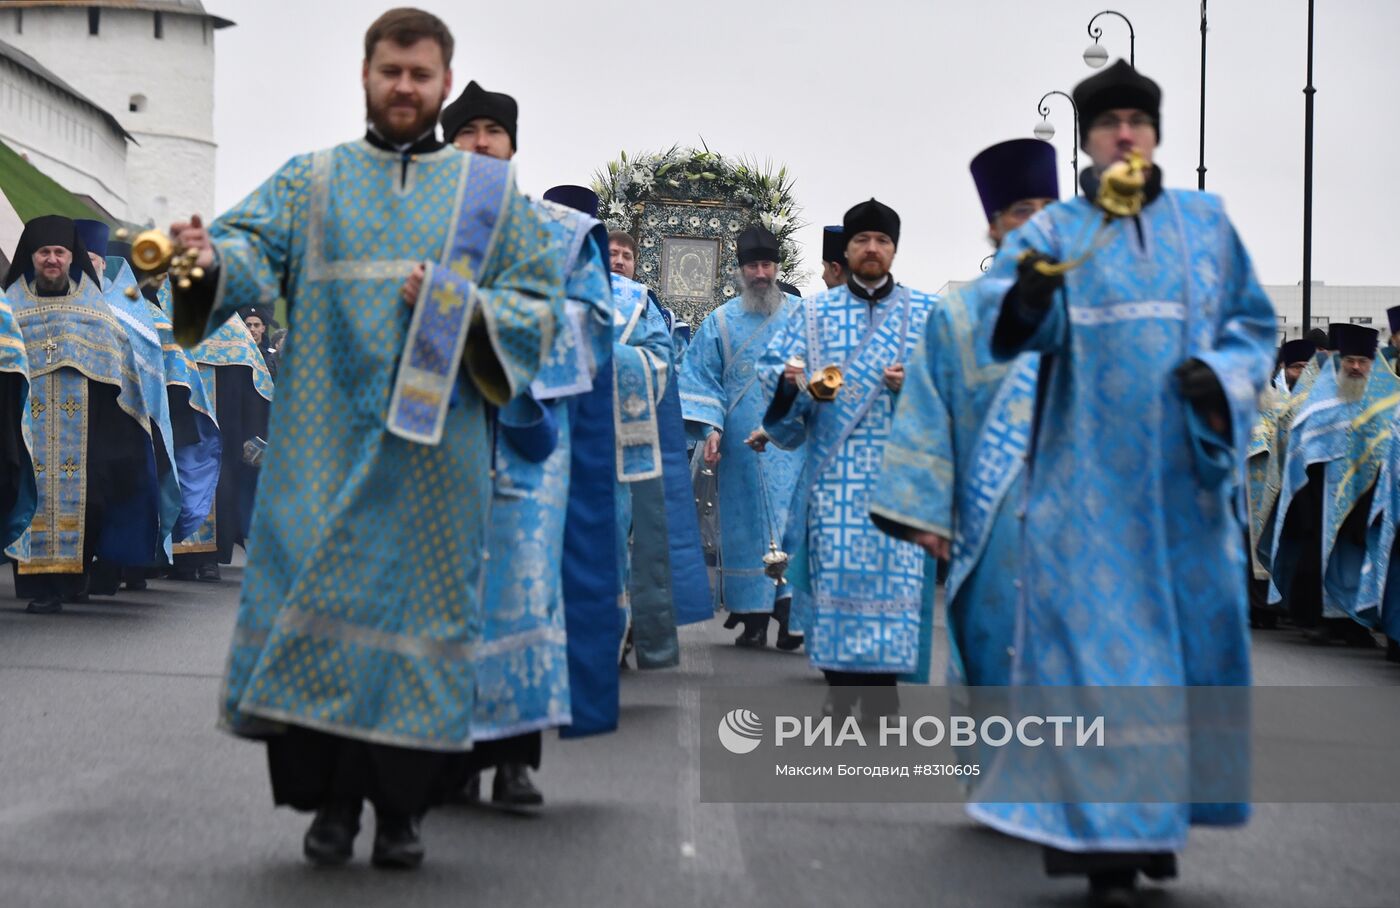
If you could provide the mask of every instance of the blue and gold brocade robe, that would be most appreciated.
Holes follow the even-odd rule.
[[[38,296],[31,291],[27,278],[18,280],[8,289],[7,298],[27,348],[32,452],[38,499],[31,524],[6,552],[20,563],[19,574],[83,574],[90,554],[121,565],[148,565],[156,562],[161,543],[160,492],[157,486],[154,426],[159,425],[154,405],[165,403],[156,343],[156,361],[137,359],[126,329],[105,301],[101,290],[86,274],[62,296]],[[136,424],[123,423],[121,437],[104,438],[101,451],[89,445],[93,384],[114,388],[116,407]],[[120,461],[125,472],[121,486],[99,490],[103,506],[100,523],[91,520],[93,469],[97,461]],[[157,402],[149,396],[153,387],[159,390]]]
[[[497,163],[449,148],[405,158],[359,140],[294,158],[257,190],[216,221],[211,231],[219,255],[218,288],[209,327],[216,327],[243,305],[268,305],[285,293],[292,337],[282,360],[240,608],[222,696],[222,722],[235,733],[259,736],[289,723],[353,738],[420,749],[459,751],[470,749],[476,696],[476,649],[482,632],[481,591],[491,495],[491,438],[486,406],[504,404],[526,388],[550,347],[562,310],[562,278],[539,216],[509,178],[490,207],[481,202],[475,172],[498,178]],[[411,441],[388,430],[390,399],[408,333],[411,312],[398,299],[405,277],[422,260],[441,261],[448,278],[413,318],[465,319],[468,329],[449,407],[444,396],[437,444]],[[469,203],[494,222],[488,251],[475,273],[462,274],[445,262],[461,208]]]
[[[1069,274],[1034,333],[1022,340],[996,330],[993,352],[1006,358],[1029,350],[1042,353],[1035,437],[1026,471],[1022,574],[1011,671],[1012,685],[1136,686],[1249,685],[1250,669],[1240,484],[1259,393],[1270,377],[1276,323],[1274,311],[1217,196],[1167,189],[1135,218],[1117,220],[1098,234],[1102,214],[1083,198],[1051,205],[1007,238],[985,280],[1011,287],[1020,254],[1035,249],[1067,262],[1093,246],[1095,255]],[[973,816],[1013,835],[1072,851],[1175,851],[1183,848],[1190,823],[1239,824],[1249,815],[1246,804],[1193,804],[1185,791],[1181,803],[975,803]],[[1173,370],[1193,356],[1214,371],[1229,406],[1229,438],[1204,434],[1178,389]],[[1124,727],[1116,742],[1150,741],[1175,759],[1247,763],[1247,753],[1194,753],[1190,716],[1146,720],[1147,728]],[[1107,773],[1147,772],[1134,745],[1107,748],[1096,764]],[[995,790],[995,780],[985,772],[981,790]]]
[[[712,429],[721,431],[720,460],[715,470],[719,492],[720,558],[718,574],[725,608],[734,613],[772,613],[776,598],[790,595],[789,589],[777,589],[765,573],[764,557],[771,544],[781,546],[793,493],[802,464],[802,451],[771,450],[759,456],[743,443],[750,433],[759,428],[768,402],[757,366],[771,341],[793,313],[801,309],[801,300],[786,295],[777,311],[769,315],[744,308],[742,297],[730,300],[706,316],[690,344],[678,375],[682,413],[692,433],[702,442]]]
[[[1308,467],[1321,464],[1322,502],[1319,562],[1323,570],[1322,599],[1324,617],[1349,617],[1371,627],[1377,623],[1390,556],[1389,547],[1378,545],[1381,536],[1394,533],[1379,525],[1386,513],[1392,477],[1383,467],[1391,458],[1395,418],[1400,412],[1400,379],[1378,359],[1371,371],[1359,400],[1347,401],[1338,396],[1337,359],[1324,364],[1291,426],[1284,464],[1274,547],[1276,561],[1298,558],[1297,546],[1285,543],[1283,529],[1290,507],[1303,487],[1315,479]],[[1292,574],[1289,565],[1277,565],[1279,581],[1286,583]],[[1286,591],[1276,585],[1269,597],[1277,602]],[[1383,472],[1386,480],[1377,485]]]
[[[1029,438],[1039,357],[1030,353],[1009,364],[992,358],[991,336],[1000,300],[990,285],[979,280],[944,298],[930,315],[922,340],[909,361],[871,510],[877,525],[893,524],[897,530],[931,532],[951,540],[951,556],[946,588],[948,634],[950,645],[949,683],[981,685],[1009,684],[1011,643],[1021,557],[1018,511],[1021,503],[1023,461]]]
[[[7,300],[0,295],[0,373],[4,373],[1,385],[8,385],[4,392],[11,394],[12,404],[18,408],[13,424],[0,427],[0,431],[18,433],[10,447],[15,459],[7,465],[12,473],[6,484],[12,495],[3,504],[8,509],[0,513],[0,546],[8,546],[19,538],[28,526],[34,514],[37,501],[37,487],[32,458],[32,446],[29,398],[28,358],[24,338]]]
[[[571,723],[573,694],[570,679],[563,565],[566,517],[573,492],[570,481],[574,449],[571,399],[591,391],[599,352],[610,353],[613,305],[605,254],[592,232],[598,221],[548,201],[537,204],[566,278],[564,315],[548,357],[526,393],[503,408],[496,437],[493,500],[484,603],[484,634],[477,665],[478,697],[473,735],[476,740],[500,739]],[[606,648],[608,663],[615,670],[616,641]],[[615,624],[615,605],[604,612]]]
[[[243,462],[242,446],[250,429],[248,423],[256,421],[261,432],[266,430],[266,412],[256,400],[251,400],[252,406],[244,405],[236,408],[239,412],[223,414],[223,422],[219,429],[220,443],[214,455],[218,466],[214,501],[204,520],[174,544],[175,554],[218,552],[229,556],[237,540],[246,539],[256,489],[257,469]],[[273,399],[274,384],[264,359],[243,319],[235,314],[205,336],[202,341],[187,351],[188,360],[196,367],[191,377],[191,389],[197,384],[201,391],[200,403],[217,422],[219,418],[220,379],[235,382],[236,386],[246,388],[269,405]],[[242,395],[229,395],[226,387],[223,393],[225,400],[244,401]],[[220,525],[234,539],[220,539]]]
[[[102,280],[104,301],[126,333],[140,378],[145,409],[150,415],[154,439],[157,444],[157,479],[160,496],[159,513],[161,544],[165,557],[170,558],[172,541],[181,538],[189,524],[198,525],[191,514],[186,520],[182,492],[177,467],[177,455],[168,394],[165,381],[165,354],[149,303],[139,294],[134,273],[123,257],[107,257],[107,269]]]
[[[195,436],[188,444],[175,444],[176,474],[180,485],[181,513],[174,530],[173,541],[181,540],[204,524],[212,510],[220,471],[221,438],[215,416],[215,404],[205,385],[197,363],[175,340],[169,317],[158,303],[146,303],[162,347],[165,381],[173,423],[181,407],[187,411]]]
[[[899,285],[873,305],[841,285],[805,300],[771,342],[760,363],[769,396],[776,387],[785,363],[796,354],[806,360],[809,376],[828,365],[840,365],[845,382],[833,402],[817,402],[803,385],[786,411],[771,406],[764,418],[764,429],[778,449],[793,450],[805,444],[805,457],[790,514],[785,550],[790,553],[794,624],[805,632],[809,659],[816,668],[854,672],[907,673],[917,669],[924,598],[925,554],[920,548],[882,533],[871,520],[870,508],[892,422],[897,395],[885,385],[883,369],[907,362],[939,297]]]

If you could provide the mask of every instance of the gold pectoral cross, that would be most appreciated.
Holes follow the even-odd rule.
[[[48,339],[43,346],[44,351],[45,349],[46,364],[52,364],[55,352],[58,348],[59,345],[53,339]]]

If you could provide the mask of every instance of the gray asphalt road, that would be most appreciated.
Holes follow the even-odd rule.
[[[622,730],[615,735],[564,743],[548,737],[539,781],[549,800],[542,814],[526,818],[464,807],[436,812],[426,821],[429,861],[417,874],[389,875],[368,868],[363,834],[356,864],[333,871],[312,869],[299,856],[306,817],[272,807],[259,746],[229,738],[214,729],[214,705],[237,598],[239,571],[233,568],[219,586],[154,582],[152,588],[45,617],[27,615],[11,596],[8,570],[0,584],[0,906],[297,906],[413,905],[797,906],[1068,906],[1080,904],[1082,883],[1044,879],[1036,849],[973,826],[956,805],[731,805],[698,803],[696,691],[707,684],[816,684],[802,656],[736,650],[719,624],[685,630],[681,669],[624,676]],[[1400,806],[1261,805],[1244,830],[1196,832],[1182,860],[1183,879],[1152,893],[1146,906],[1388,908],[1400,904]],[[1286,631],[1256,637],[1256,676],[1265,684],[1400,684],[1400,666],[1386,664],[1379,653],[1307,647]]]

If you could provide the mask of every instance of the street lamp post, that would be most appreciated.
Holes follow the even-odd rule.
[[[1206,118],[1206,84],[1207,14],[1207,0],[1201,0],[1200,11],[1201,56],[1200,93],[1199,155],[1198,174],[1198,190],[1204,190],[1206,185],[1205,146]]]
[[[1050,97],[1058,95],[1068,100],[1073,112],[1073,124],[1074,130],[1072,146],[1072,161],[1073,175],[1072,180],[1075,196],[1079,195],[1079,184],[1078,180],[1079,112],[1072,96],[1062,91],[1053,90],[1043,95],[1038,104],[1038,111],[1043,119],[1034,128],[1033,133],[1035,137],[1047,142],[1055,136],[1055,129],[1048,119],[1049,111],[1047,102]]]
[[[1303,226],[1302,305],[1303,330],[1305,335],[1311,329],[1312,245],[1313,152],[1314,99],[1313,70],[1314,0],[1308,0],[1308,14],[1305,101],[1305,137]]]
[[[1107,62],[1109,56],[1107,50],[1098,43],[1103,33],[1103,29],[1094,24],[1103,15],[1114,15],[1121,19],[1127,24],[1130,40],[1130,65],[1135,68],[1135,34],[1131,21],[1123,14],[1115,10],[1104,10],[1094,15],[1088,23],[1088,33],[1094,42],[1085,50],[1083,57],[1086,63],[1093,68],[1099,68]]]

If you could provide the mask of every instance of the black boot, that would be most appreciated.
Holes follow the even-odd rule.
[[[497,767],[493,783],[492,802],[497,805],[509,807],[535,807],[543,804],[543,795],[530,778],[528,766],[522,763],[503,763]]]
[[[1346,646],[1354,648],[1372,649],[1377,647],[1375,639],[1370,629],[1356,622],[1347,621],[1339,627],[1340,634]]]
[[[359,829],[360,804],[341,804],[324,805],[316,814],[304,837],[303,846],[305,856],[311,863],[323,866],[336,866],[346,863],[353,855],[353,843]]]
[[[45,597],[47,598],[37,599],[27,604],[26,611],[32,614],[54,614],[62,611],[62,599],[55,597]]]
[[[791,600],[790,596],[776,600],[774,611],[774,616],[778,623],[778,634],[775,646],[780,650],[790,652],[798,649],[804,644],[804,636],[800,634],[791,634],[789,626],[790,622]]]
[[[382,813],[376,811],[376,831],[371,862],[376,868],[405,870],[415,869],[421,864],[426,854],[420,832],[420,820],[417,816]]]
[[[834,684],[829,687],[822,709],[822,716],[833,719],[833,729],[839,731],[846,718],[855,714],[859,691],[846,685]]]
[[[726,629],[733,629],[739,626],[742,622],[742,616],[734,612],[729,612],[728,616],[725,621],[723,627]]]
[[[1095,908],[1132,908],[1137,904],[1136,871],[1124,870],[1089,874],[1089,904]]]
[[[1159,881],[1177,878],[1177,863],[1176,854],[1171,852],[1161,852],[1145,854],[1145,860],[1141,868],[1142,873],[1150,880]]]
[[[863,727],[879,729],[881,718],[898,715],[900,702],[897,687],[893,685],[866,686],[860,693],[860,722]]]
[[[735,645],[742,648],[763,648],[767,646],[767,634],[770,616],[766,614],[746,614],[739,616],[742,620],[745,630],[735,641]]]
[[[221,581],[221,575],[218,563],[211,562],[200,565],[196,570],[195,579],[200,582],[216,583]]]
[[[1249,612],[1250,616],[1250,627],[1256,629],[1267,629],[1271,630],[1277,628],[1277,613],[1268,609],[1251,607]]]

